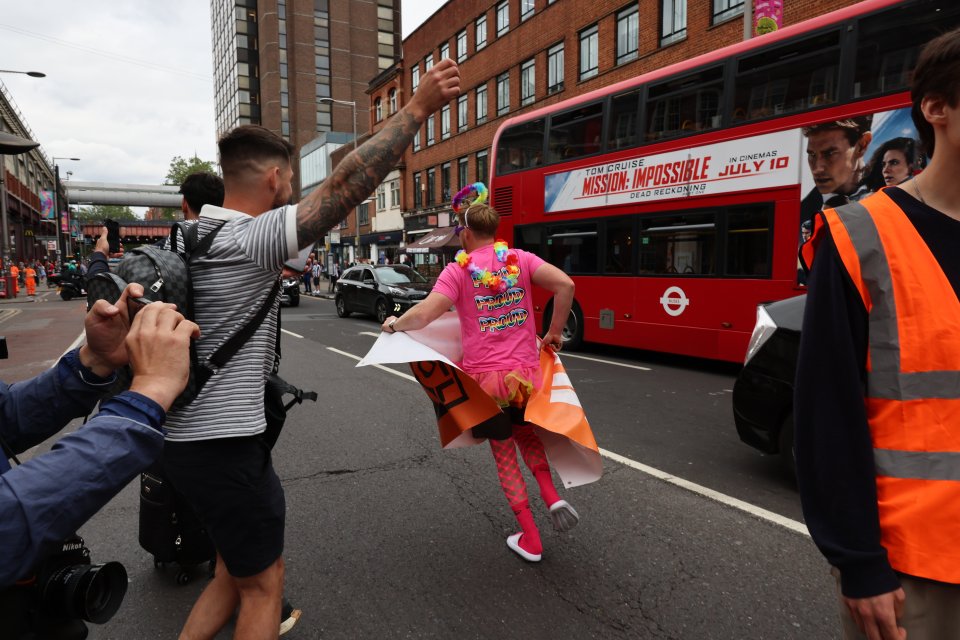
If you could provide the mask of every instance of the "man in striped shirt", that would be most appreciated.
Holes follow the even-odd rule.
[[[201,518],[217,548],[216,575],[195,604],[180,638],[213,638],[239,606],[235,638],[276,638],[279,621],[284,569],[282,558],[285,502],[280,482],[272,466],[269,449],[259,436],[265,429],[263,390],[273,363],[278,304],[275,300],[272,310],[240,351],[226,365],[213,374],[191,405],[169,413],[164,458],[167,475]],[[218,141],[225,188],[223,207],[204,205],[198,222],[200,238],[220,226],[210,250],[191,266],[196,321],[203,331],[197,346],[198,359],[204,359],[263,306],[279,277],[284,262],[297,256],[299,249],[312,245],[343,220],[354,207],[367,198],[394,167],[427,117],[459,95],[459,70],[451,60],[442,61],[426,74],[413,98],[378,133],[339,163],[333,173],[298,205],[286,205],[291,200],[294,149],[287,141],[261,127],[246,124],[227,133]]]

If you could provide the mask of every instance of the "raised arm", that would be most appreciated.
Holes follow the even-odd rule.
[[[384,128],[339,163],[331,175],[314,191],[298,204],[297,213],[298,244],[301,249],[321,239],[332,228],[339,224],[355,207],[369,196],[396,165],[425,119],[460,94],[459,69],[451,59],[444,59],[435,65],[424,77],[414,96],[387,124]]]

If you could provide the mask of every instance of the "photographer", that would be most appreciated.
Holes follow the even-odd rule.
[[[55,367],[30,380],[8,385],[0,384],[0,436],[5,446],[0,463],[0,566],[0,588],[26,576],[41,559],[72,533],[158,457],[164,445],[161,430],[166,411],[187,382],[189,370],[189,345],[200,329],[175,311],[172,304],[155,303],[140,307],[138,299],[144,292],[139,284],[129,284],[115,307],[100,299],[84,318],[87,344],[64,355]],[[60,439],[50,451],[12,468],[7,458],[30,448],[62,429],[70,420],[88,414],[114,381],[114,370],[129,363],[134,374],[130,389],[103,403],[100,412],[79,430]]]

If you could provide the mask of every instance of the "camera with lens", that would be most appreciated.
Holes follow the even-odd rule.
[[[87,637],[88,631],[84,621],[102,624],[110,620],[119,608],[128,586],[126,569],[118,562],[108,562],[104,564],[91,564],[90,552],[79,535],[75,534],[59,544],[56,551],[43,559],[33,575],[0,592],[0,617],[3,627],[3,636],[18,640],[81,640]]]

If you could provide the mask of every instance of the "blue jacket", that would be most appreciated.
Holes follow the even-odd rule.
[[[104,402],[98,415],[76,431],[60,439],[51,450],[12,468],[4,455],[0,459],[0,588],[27,576],[41,558],[91,517],[136,476],[150,466],[162,453],[163,437],[160,427],[166,415],[161,407],[147,397],[128,391]],[[58,432],[72,419],[89,414],[97,402],[104,396],[113,380],[100,378],[81,365],[75,349],[64,356],[55,367],[30,380],[9,385],[0,383],[0,436],[15,453],[25,451]]]

